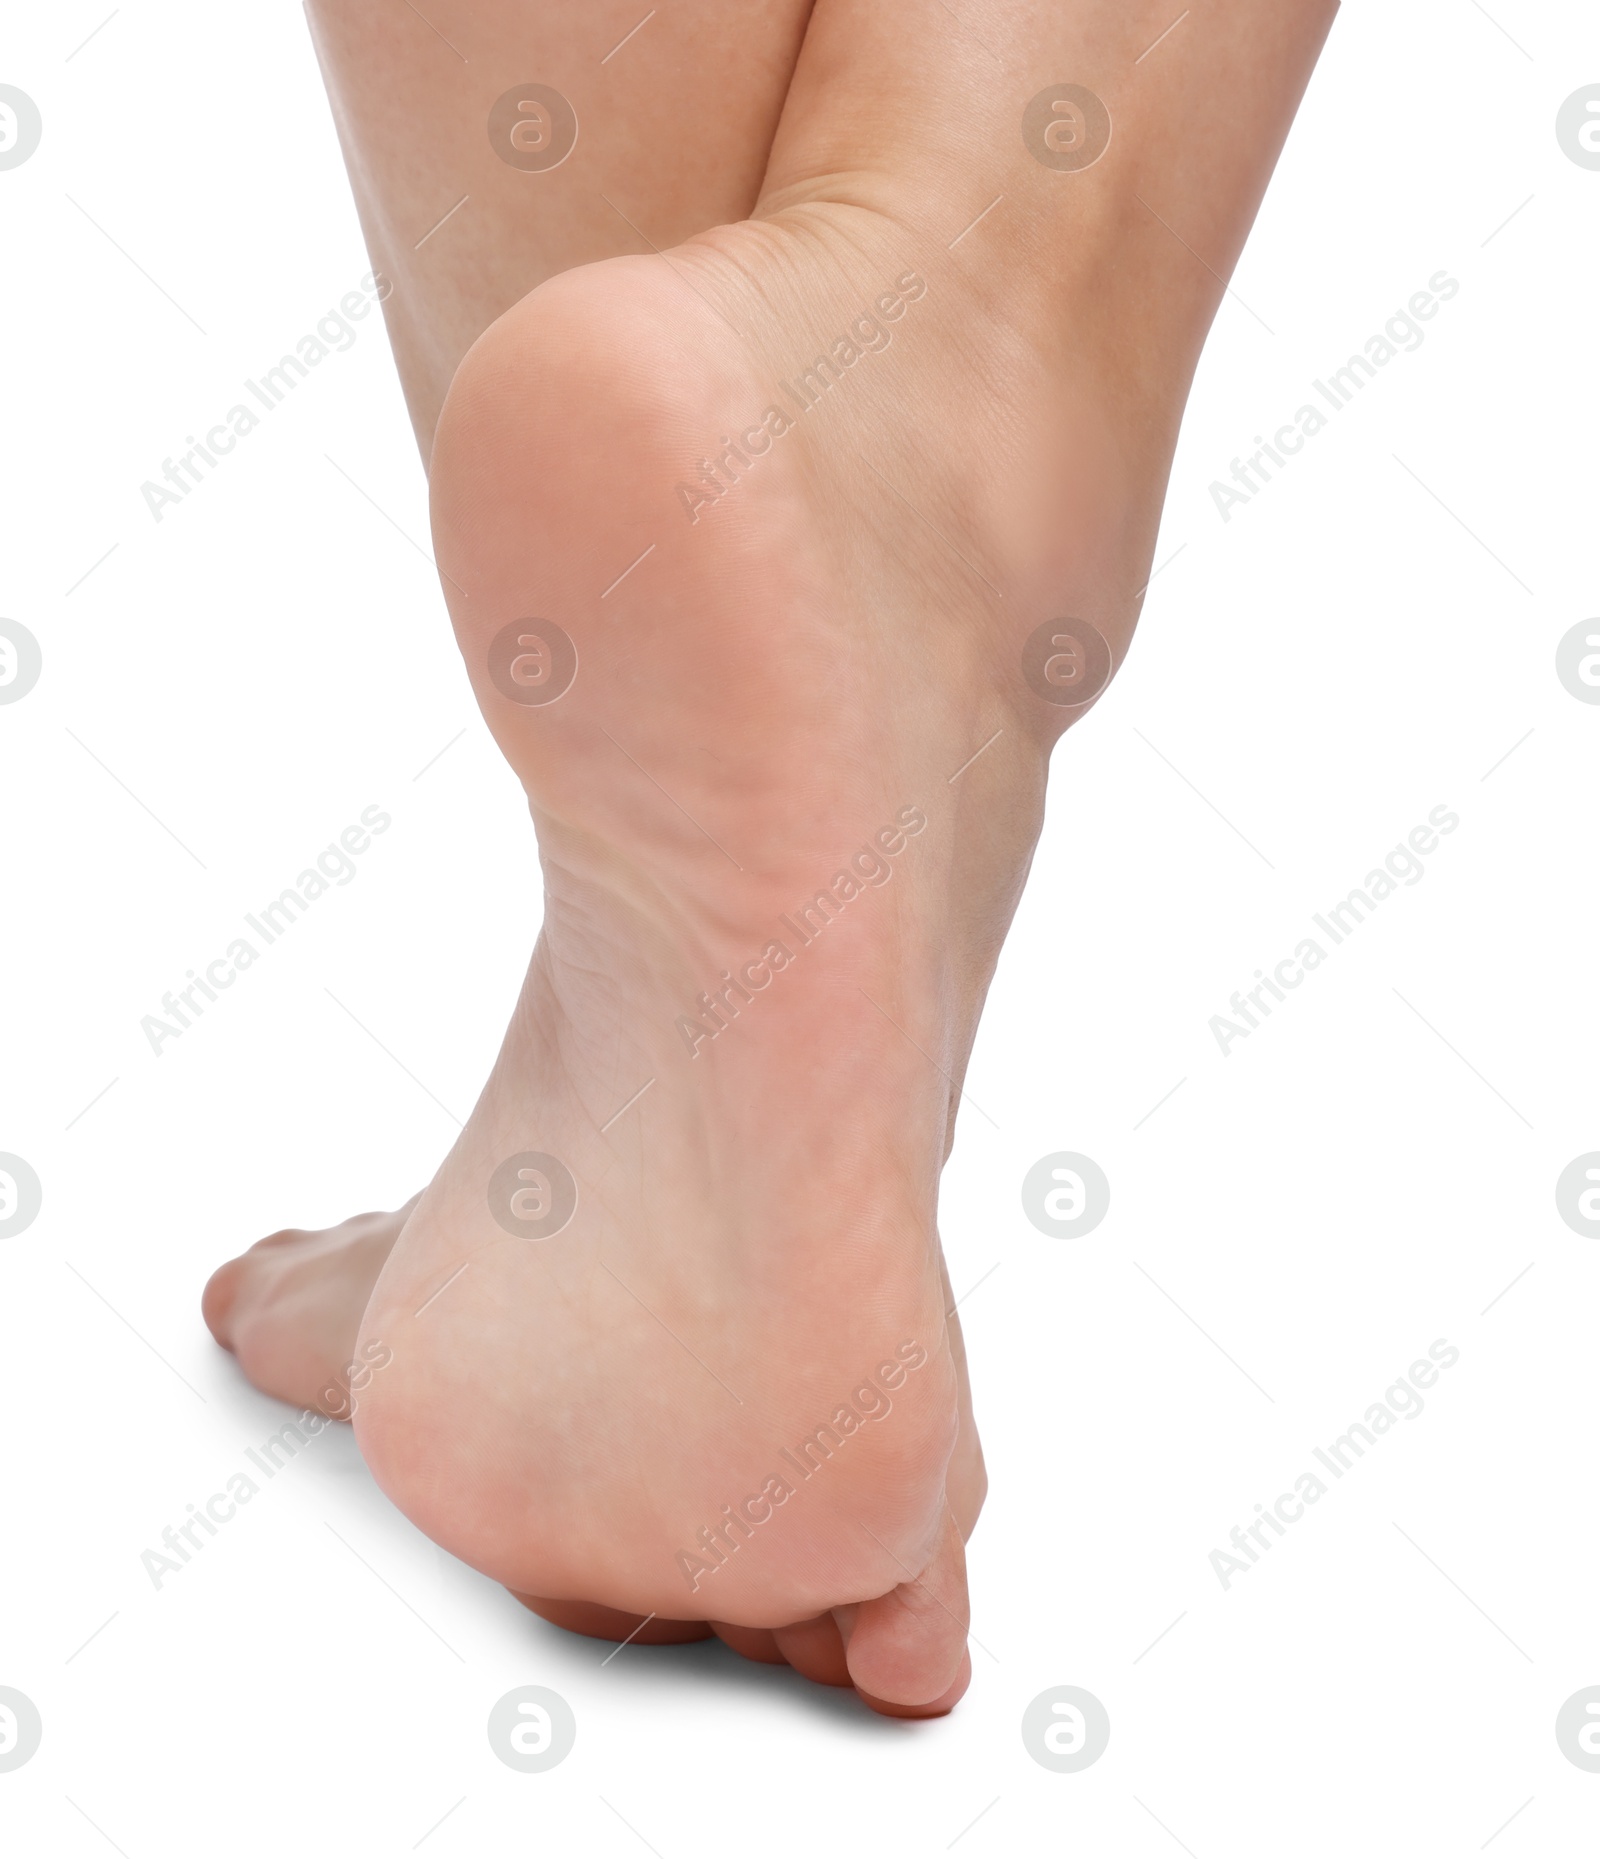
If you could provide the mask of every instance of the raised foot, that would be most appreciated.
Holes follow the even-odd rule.
[[[361,1447],[383,1489],[424,1531],[552,1619],[604,1635],[711,1630],[900,1714],[946,1710],[968,1682],[964,1540],[982,1502],[983,1472],[935,1224],[937,1187],[980,1006],[1038,834],[1048,748],[1121,660],[1148,562],[1159,484],[1130,500],[1090,364],[1063,372],[1021,355],[947,266],[936,293],[906,261],[909,232],[858,208],[811,208],[715,233],[670,255],[571,271],[528,297],[481,338],[455,378],[432,456],[435,542],[459,641],[485,717],[529,796],[546,883],[545,924],[499,1058],[471,1119],[382,1265],[358,1343],[393,1353],[354,1415]],[[1042,688],[1026,654],[1069,615],[1099,653],[1057,649]],[[972,345],[996,363],[974,393]]]

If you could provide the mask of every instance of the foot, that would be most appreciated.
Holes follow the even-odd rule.
[[[544,927],[499,1059],[467,1127],[382,1264],[358,1342],[393,1353],[354,1415],[363,1453],[395,1503],[446,1547],[579,1631],[714,1621],[754,1656],[784,1655],[899,1711],[948,1709],[966,1682],[963,1545],[983,1492],[935,1229],[936,1192],[978,1012],[1037,837],[1049,748],[1126,651],[1191,369],[1332,10],[1330,0],[1246,0],[1166,64],[1145,55],[1166,22],[1159,6],[1000,8],[987,62],[951,52],[944,18],[911,32],[896,10],[837,0],[814,8],[756,217],[654,256],[581,267],[544,284],[488,329],[456,371],[431,455],[436,544],[459,641],[486,719],[529,796],[547,885]],[[1102,92],[1117,128],[1103,160],[1068,174],[1022,118],[1067,73]]]
[[[202,1313],[217,1342],[237,1356],[253,1384],[285,1401],[347,1421],[373,1373],[356,1354],[361,1319],[384,1263],[421,1195],[392,1212],[363,1214],[324,1231],[288,1230],[270,1236],[215,1272],[203,1292]],[[643,1644],[684,1643],[717,1635],[741,1655],[758,1662],[791,1665],[804,1676],[831,1687],[851,1685],[839,1623],[831,1613],[770,1631],[699,1619],[643,1619],[638,1615],[589,1603],[520,1595],[516,1598],[555,1624],[592,1637]],[[962,1493],[962,1514],[969,1532],[982,1500],[982,1469],[979,1461]],[[975,1443],[965,1357],[955,1336],[961,1422]],[[874,1708],[891,1715],[925,1716],[945,1707],[940,1699],[931,1711],[868,1698]]]
[[[528,793],[545,867],[545,926],[499,1060],[470,1122],[384,1265],[361,1334],[395,1352],[355,1419],[376,1478],[421,1528],[558,1619],[584,1607],[775,1634],[828,1615],[840,1626],[844,1672],[866,1696],[900,1709],[946,1709],[966,1682],[963,1546],[983,1489],[934,1223],[937,1185],[979,1008],[1038,833],[1048,749],[1073,712],[1035,694],[1021,671],[1026,641],[1061,615],[1082,616],[1120,660],[1146,570],[1160,484],[1135,486],[1087,364],[1073,375],[1026,363],[1015,338],[950,274],[932,287],[905,258],[917,242],[891,219],[854,207],[816,205],[697,239],[669,256],[580,268],[539,289],[486,333],[455,378],[432,460],[436,542],[466,663],[489,724]],[[780,390],[852,324],[859,356],[807,414]],[[535,616],[561,630],[525,638],[524,676],[572,683],[551,703],[515,702],[502,633]],[[973,400],[966,357],[977,344],[1014,399]],[[531,1156],[523,1205],[536,1232],[571,1212],[551,1237],[513,1237],[516,1158]],[[728,450],[742,446],[715,498],[695,461]]]

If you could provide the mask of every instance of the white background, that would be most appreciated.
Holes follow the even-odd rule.
[[[41,1752],[0,1781],[0,1835],[17,1854],[521,1853],[943,1853],[1405,1852],[1546,1855],[1591,1849],[1600,1785],[1556,1748],[1557,1707],[1600,1676],[1593,1411],[1598,1248],[1556,1215],[1558,1171],[1597,1147],[1594,780],[1600,717],[1555,678],[1557,639],[1593,613],[1599,179],[1561,154],[1554,112],[1600,72],[1600,28],[1578,5],[1426,0],[1345,8],[1200,367],[1139,639],[1113,690],[1057,752],[1047,830],[977,1045],[965,1116],[940,1216],[958,1294],[995,1269],[963,1306],[993,1491],[971,1551],[976,1677],[953,1717],[908,1726],[711,1646],[622,1652],[558,1633],[427,1542],[376,1493],[344,1428],[319,1440],[157,1593],[139,1558],[289,1416],[250,1390],[201,1326],[197,1294],[214,1264],[266,1231],[399,1203],[430,1175],[489,1067],[538,923],[537,867],[519,792],[477,717],[427,558],[424,481],[376,317],[158,526],[138,492],[368,269],[304,24],[295,8],[127,5],[71,61],[100,5],[12,8],[0,71],[44,112],[40,152],[0,178],[5,377],[0,608],[42,641],[42,681],[0,717],[4,915],[0,1137],[45,1183],[40,1219],[0,1247],[4,1585],[0,1675],[43,1712]],[[158,1061],[138,1023],[371,803],[395,820],[358,868]],[[1269,489],[1223,524],[1206,490],[1442,267],[1461,292]],[[1222,1057],[1206,1023],[1441,803],[1461,826],[1265,1025]],[[1228,1591],[1207,1559],[1442,1336],[1462,1352],[1427,1400]],[[1021,1214],[1024,1171],[1056,1149],[1088,1152],[1112,1180],[1111,1214],[1091,1237],[1047,1240]],[[543,1776],[503,1767],[484,1736],[493,1701],[526,1683],[554,1686],[578,1714],[575,1754]],[[1075,1776],[1030,1761],[1018,1733],[1026,1703],[1055,1684],[1086,1686],[1111,1713],[1109,1752]]]

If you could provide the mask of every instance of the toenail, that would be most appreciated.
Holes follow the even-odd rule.
[[[496,634],[490,645],[487,661],[489,676],[496,689],[511,702],[528,707],[554,703],[572,686],[577,670],[577,650],[571,638],[561,627],[543,619],[516,620]]]
[[[543,1152],[528,1151],[516,1154],[501,1162],[490,1177],[487,1195],[490,1212],[501,1228],[517,1238],[540,1240],[552,1237],[565,1228],[575,1214],[578,1198],[577,1183],[571,1171],[560,1159]]]

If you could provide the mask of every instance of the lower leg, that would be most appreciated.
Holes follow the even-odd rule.
[[[696,231],[745,216],[755,201],[811,0],[770,0],[757,10],[733,0],[684,0],[653,16],[616,50],[640,17],[631,0],[542,8],[536,23],[521,0],[463,0],[418,11],[383,0],[309,0],[309,17],[372,261],[396,286],[385,306],[400,376],[425,461],[443,397],[461,357],[487,326],[533,288],[561,271],[622,253],[669,248]],[[514,167],[509,124],[489,120],[497,98],[533,82],[564,96],[576,118],[577,138],[567,158],[549,169]],[[545,119],[535,128],[561,138],[567,125]]]

